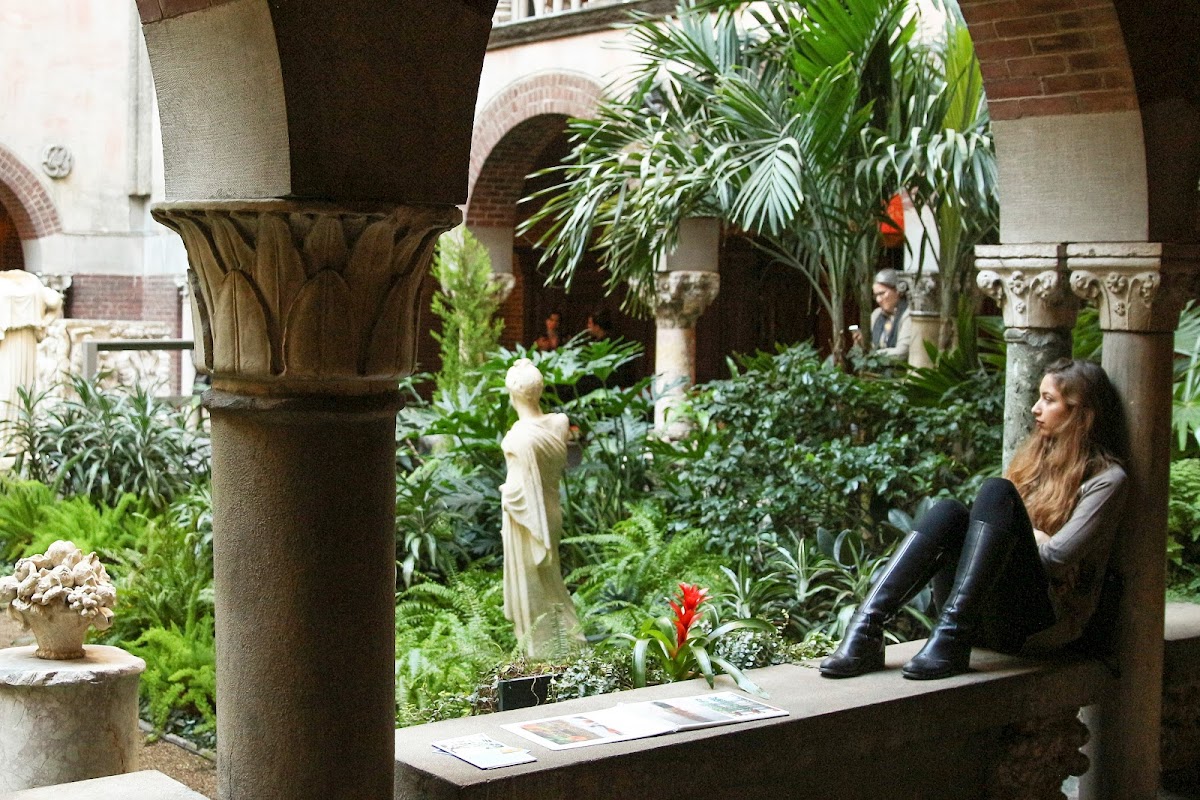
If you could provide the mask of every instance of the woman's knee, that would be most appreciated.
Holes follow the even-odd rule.
[[[1011,519],[1014,508],[1022,502],[1020,496],[1012,482],[1003,478],[988,478],[982,485],[971,510],[971,518],[993,524],[999,524]]]
[[[953,499],[941,499],[929,508],[914,525],[915,529],[924,535],[935,539],[944,544],[961,538],[969,522],[969,510],[960,502]]]

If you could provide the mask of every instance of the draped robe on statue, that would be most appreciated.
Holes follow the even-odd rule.
[[[562,524],[559,483],[566,462],[568,421],[565,414],[551,414],[532,419],[518,420],[502,441],[508,471],[505,483],[500,488],[503,517],[502,538],[504,557],[504,614],[514,624],[516,635],[523,650],[532,657],[555,656],[559,641],[574,644],[582,641],[572,601],[562,578],[558,550]]]

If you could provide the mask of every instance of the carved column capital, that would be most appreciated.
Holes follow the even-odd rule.
[[[720,284],[720,276],[718,272],[679,270],[659,273],[655,275],[655,312],[657,325],[661,328],[690,328],[694,326],[698,318],[718,295]]]
[[[907,295],[909,312],[915,315],[936,315],[940,314],[939,289],[939,277],[937,272],[927,271],[921,273],[906,271],[900,273],[900,287],[901,293]]]
[[[258,394],[316,393],[361,394],[394,389],[396,380],[412,369],[415,356],[419,290],[439,234],[458,223],[462,214],[453,206],[349,207],[309,202],[266,200],[160,204],[152,210],[155,218],[181,235],[188,253],[198,369],[212,374],[214,388]]]
[[[1060,247],[1056,245],[1000,245],[996,246],[978,246],[976,250],[977,286],[1001,306],[1006,328],[1069,329],[1073,327],[1080,302],[1069,290]]]
[[[1066,258],[1072,289],[1076,295],[1097,305],[1102,330],[1133,332],[1172,332],[1177,325],[1179,312],[1186,301],[1197,294],[1197,269],[1200,265],[1200,249],[1193,246],[1172,246],[1159,243],[1088,243],[1066,245]]]

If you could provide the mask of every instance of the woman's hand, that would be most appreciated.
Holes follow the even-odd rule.
[[[1034,533],[1036,543],[1039,547],[1049,542],[1051,537],[1041,530],[1034,529],[1033,533]]]

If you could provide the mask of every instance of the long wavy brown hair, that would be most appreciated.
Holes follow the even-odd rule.
[[[1063,526],[1074,510],[1080,486],[1087,480],[1115,463],[1124,464],[1128,458],[1128,437],[1123,406],[1116,391],[1104,370],[1092,361],[1061,359],[1049,365],[1047,372],[1068,408],[1068,416],[1058,430],[1051,434],[1035,431],[1013,457],[1006,475],[1021,495],[1034,527],[1052,535]]]

